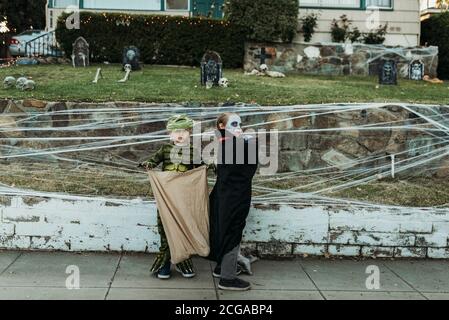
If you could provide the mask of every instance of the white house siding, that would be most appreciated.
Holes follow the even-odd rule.
[[[384,10],[380,11],[379,23],[383,25],[387,22],[389,26],[385,44],[388,45],[416,46],[420,43],[420,11],[421,5],[420,0],[393,0],[393,10]],[[301,17],[311,12],[320,13],[318,27],[312,39],[313,42],[331,42],[331,36],[330,31],[332,19],[337,19],[345,13],[352,22],[353,27],[358,27],[361,32],[368,32],[367,21],[370,13],[364,10],[347,8],[343,9],[312,9],[301,6],[299,16]],[[148,14],[160,14],[189,16],[191,11],[171,11],[173,10],[160,11],[159,0],[151,0],[147,1],[142,5],[134,5],[130,2],[119,0],[84,0],[84,10],[88,11],[107,12],[118,12]],[[47,11],[47,30],[55,30],[57,19],[64,11],[64,9],[54,8],[49,8]],[[78,3],[77,1],[69,0],[57,0],[62,4]],[[303,40],[303,36],[299,33],[295,40],[299,42]],[[107,7],[104,3],[108,3]]]
[[[382,10],[379,12],[380,24],[388,23],[388,31],[385,43],[387,45],[391,45],[414,46],[419,45],[420,33],[420,0],[393,0],[393,10]],[[367,22],[370,12],[358,9],[318,9],[300,8],[300,18],[309,13],[314,12],[319,14],[318,26],[316,32],[313,37],[312,42],[331,42],[331,37],[330,30],[333,19],[339,19],[342,15],[346,14],[352,23],[352,27],[358,27],[361,32],[368,32]],[[302,41],[303,37],[300,33],[294,41]]]
[[[84,8],[79,11],[102,12],[115,12],[131,14],[161,14],[166,15],[189,16],[191,14],[189,10],[170,10],[160,11],[160,0],[149,0],[144,6],[128,4],[128,2],[121,0],[84,0]],[[46,17],[46,29],[49,31],[55,30],[57,25],[58,18],[63,14],[66,9],[64,8],[49,8],[47,4]],[[66,0],[69,5],[72,0]],[[126,7],[126,9],[122,8]]]

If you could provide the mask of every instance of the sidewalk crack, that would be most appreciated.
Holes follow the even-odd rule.
[[[211,273],[212,279],[214,286],[216,298],[217,300],[221,300],[219,298],[219,294],[215,279],[213,275],[213,272],[214,268],[212,266],[212,262],[209,262],[210,269]]]
[[[319,288],[315,282],[306,270],[302,264],[300,260],[298,260],[300,266],[303,271],[307,276],[309,279],[313,284],[318,292],[322,297],[325,300],[327,300],[323,293]]]
[[[415,288],[412,284],[407,281],[391,268],[387,265],[384,263],[382,263],[387,269],[400,279],[410,287],[421,296],[426,300],[429,300],[422,292]]]
[[[23,254],[23,252],[20,252],[15,258],[4,270],[0,272],[0,276],[1,276],[16,262]]]
[[[120,267],[120,264],[123,256],[123,252],[122,252],[118,260],[117,265],[115,269],[114,273],[108,285],[108,289],[105,295],[104,300],[107,300],[107,298],[111,289],[113,282],[115,279],[115,277]]]

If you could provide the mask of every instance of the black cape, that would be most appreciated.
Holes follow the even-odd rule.
[[[227,131],[221,130],[218,132],[219,140],[219,145],[217,171],[217,180],[214,188],[210,196],[210,240],[211,252],[208,259],[216,262],[220,264],[224,255],[240,244],[245,226],[251,203],[252,185],[252,180],[257,170],[258,154],[257,139],[251,139],[247,140],[230,135]]]

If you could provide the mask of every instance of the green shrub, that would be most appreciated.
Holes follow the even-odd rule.
[[[347,16],[348,15],[341,15],[340,20],[334,19],[331,24],[331,37],[333,42],[338,42],[336,43],[344,42],[347,40],[350,35],[350,29],[351,23]]]
[[[317,26],[318,25],[317,20],[318,22],[319,15],[314,13],[311,13],[302,18],[301,19],[302,25],[301,30],[303,34],[305,43],[306,42],[310,42]]]
[[[299,4],[297,0],[230,0],[225,7],[226,16],[232,24],[242,27],[245,31],[249,40],[264,42],[276,41],[281,40],[285,42],[291,42],[297,33],[298,23]]]
[[[361,33],[359,29],[355,27],[351,29],[352,23],[345,14],[340,17],[340,20],[334,19],[331,24],[331,33],[332,41],[338,43],[345,42],[349,40],[353,43],[361,41],[366,44],[380,44],[384,43],[387,32],[388,25],[380,25],[378,29],[371,31],[367,33]]]
[[[379,28],[370,32],[366,33],[362,35],[364,43],[367,44],[383,44],[386,38],[385,37],[387,33],[388,24],[383,25],[385,26],[379,26]]]
[[[422,45],[431,45],[439,47],[439,53],[438,76],[443,79],[449,79],[449,12],[446,12],[432,16],[428,19],[423,21],[421,25],[421,41]]]
[[[361,37],[363,36],[359,29],[356,27],[355,26],[351,32],[350,31],[349,37],[348,37],[351,42],[352,43],[359,42]]]
[[[17,34],[30,29],[45,29],[45,14],[46,0],[13,0],[15,1],[0,0],[0,20],[3,21],[4,19],[8,21],[8,26],[12,34]]]
[[[196,18],[173,16],[149,15],[132,15],[113,13],[80,12],[81,28],[70,30],[66,28],[65,21],[67,15],[63,15],[59,20],[56,32],[57,39],[68,57],[72,54],[72,43],[81,35],[90,43],[91,61],[96,62],[108,61],[114,63],[121,62],[124,47],[134,45],[140,49],[142,61],[147,64],[178,65],[199,65],[203,54],[208,50],[217,51],[222,57],[224,66],[230,68],[242,67],[243,61],[245,36],[240,28],[232,25],[227,21],[210,19],[200,17]]]

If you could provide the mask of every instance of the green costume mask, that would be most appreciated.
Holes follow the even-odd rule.
[[[167,129],[167,130],[171,131],[180,130],[188,130],[193,128],[194,122],[191,118],[186,115],[177,115],[172,117],[168,120]]]

